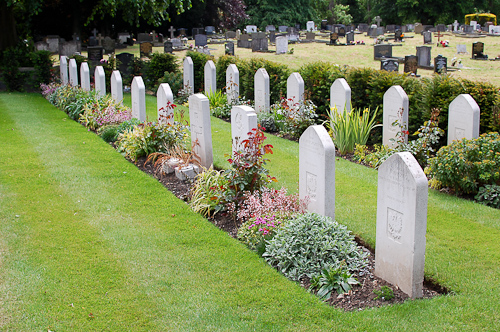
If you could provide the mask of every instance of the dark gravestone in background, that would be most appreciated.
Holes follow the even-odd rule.
[[[391,58],[392,56],[392,45],[386,44],[380,44],[374,46],[374,60],[378,60],[384,57],[387,58]]]
[[[398,72],[399,66],[398,60],[396,59],[385,59],[381,60],[381,66],[380,70],[382,70],[392,72]]]
[[[225,54],[228,55],[234,56],[235,55],[234,50],[234,43],[232,42],[227,42],[225,45]]]
[[[442,56],[443,55],[439,55],[435,58],[434,59],[434,72],[441,74],[443,74],[447,73],[447,58]]]
[[[164,53],[168,53],[172,54],[173,52],[173,43],[170,41],[166,41],[164,44]]]
[[[134,55],[130,53],[122,53],[117,55],[116,54],[116,58],[119,62],[118,67],[117,67],[120,72],[123,76],[130,76],[132,73],[132,68],[129,68],[134,58]]]
[[[410,56],[405,56],[404,65],[404,72],[407,73],[412,73],[416,75],[417,74],[418,64],[418,57],[414,55],[408,55]]]

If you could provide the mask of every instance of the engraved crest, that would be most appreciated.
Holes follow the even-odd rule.
[[[307,194],[311,200],[315,200],[317,195],[316,193],[317,191],[317,176],[314,174],[307,172],[306,175],[306,186]]]
[[[241,113],[238,112],[235,117],[235,124],[238,131],[241,132],[243,128],[243,124],[242,117]]]
[[[389,238],[390,238],[399,243],[399,239],[401,238],[402,234],[403,218],[403,214],[397,211],[390,208],[388,208],[387,213],[387,231]]]
[[[461,139],[465,137],[465,129],[459,128],[455,128],[455,137],[457,140]]]

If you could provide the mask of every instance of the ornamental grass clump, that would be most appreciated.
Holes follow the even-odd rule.
[[[367,266],[367,254],[359,248],[347,228],[328,217],[313,213],[307,213],[297,217],[276,231],[275,236],[267,244],[263,256],[268,263],[275,267],[289,279],[297,281],[304,277],[310,278],[320,274],[323,269],[338,269],[344,260],[347,269],[354,274]]]

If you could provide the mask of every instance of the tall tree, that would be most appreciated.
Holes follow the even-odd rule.
[[[263,28],[268,25],[287,25],[292,26],[297,23],[304,24],[315,17],[315,13],[310,0],[290,0],[286,1],[278,0],[248,0],[247,3],[248,8],[247,12],[250,17],[249,22],[256,25],[261,28]]]

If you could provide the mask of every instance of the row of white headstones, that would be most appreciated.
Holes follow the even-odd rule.
[[[398,287],[412,298],[422,297],[423,291],[427,212],[428,183],[425,174],[413,156],[406,151],[395,154],[382,164],[378,172],[378,179],[375,266],[375,274]],[[331,137],[322,125],[312,125],[299,138],[299,197],[309,201],[308,211],[335,218],[335,147]],[[209,99],[200,93],[194,95],[190,89],[189,104],[191,139],[198,143],[194,148],[201,161],[201,165],[207,168],[213,164],[213,155]],[[477,137],[479,133],[479,108],[470,95],[460,95],[450,104],[448,140],[466,137],[470,138]],[[240,142],[247,138],[252,129],[257,128],[257,111],[263,111],[267,108],[258,108],[256,95],[256,109],[241,105],[233,106],[231,112],[231,131],[233,142]],[[384,123],[393,124],[402,115],[403,124],[408,121],[408,96],[400,86],[392,86],[384,95],[383,115]],[[134,77],[131,88],[133,117],[142,121],[146,119],[145,102],[145,89],[141,77]],[[173,95],[169,85],[165,83],[160,85],[157,94],[157,104],[159,120],[173,121],[173,109],[164,106],[169,102],[173,103]],[[338,79],[332,86],[333,106],[344,105],[350,108],[350,89],[345,79]],[[287,98],[303,98],[304,83],[299,73],[293,73],[287,81]],[[238,96],[238,73],[235,64],[229,66],[226,75],[229,90],[228,95]],[[205,66],[205,88],[209,87],[208,94],[216,90],[214,66],[213,62]],[[269,97],[269,75],[266,83],[262,84],[261,78],[266,78],[265,69],[261,68],[256,72],[255,91],[261,91],[263,86],[264,93]],[[185,76],[185,86],[191,87],[194,79],[193,71],[186,68],[186,63],[193,62],[188,60],[184,62]],[[387,126],[388,130],[384,129],[384,144],[399,131],[400,127]],[[70,59],[69,84],[77,85],[76,66]],[[104,87],[105,83],[97,81],[104,79],[104,71],[97,66],[96,71],[96,89]],[[111,89],[121,89],[121,78],[116,70],[112,77]],[[86,69],[82,69],[82,87],[87,79],[83,77]],[[121,100],[123,94],[116,96],[112,96],[117,100]],[[61,69],[61,77],[64,84],[63,71]],[[233,145],[233,149],[239,149],[238,145]],[[212,83],[207,85],[207,79]],[[389,136],[386,132],[394,134]]]

